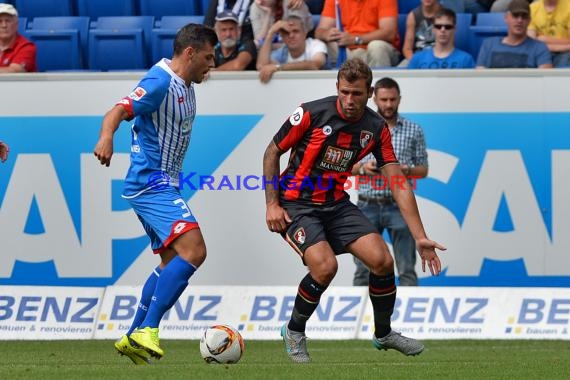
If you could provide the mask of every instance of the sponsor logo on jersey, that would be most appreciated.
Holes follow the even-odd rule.
[[[328,125],[327,125],[322,128],[323,133],[327,136],[331,134],[332,132],[332,127]]]
[[[146,90],[145,89],[141,87],[137,87],[129,96],[129,98],[134,99],[132,100],[138,101],[146,94]]]
[[[302,107],[298,107],[289,118],[289,122],[294,126],[296,126],[300,124],[303,117],[303,114],[304,112]]]
[[[322,159],[319,166],[327,170],[331,170],[341,172],[347,171],[350,164],[355,153],[351,150],[348,150],[332,146],[328,146],[326,149]]]

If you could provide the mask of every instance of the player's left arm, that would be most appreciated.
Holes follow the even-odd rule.
[[[438,275],[441,271],[441,263],[435,249],[446,250],[446,248],[435,241],[429,239],[426,234],[419,212],[414,194],[408,181],[404,179],[404,174],[399,165],[389,163],[381,167],[382,174],[388,179],[390,188],[401,213],[405,220],[416,243],[417,249],[422,260],[422,271],[424,271],[427,263],[432,275]]]

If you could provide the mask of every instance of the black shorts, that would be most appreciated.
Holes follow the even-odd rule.
[[[291,218],[292,222],[283,236],[302,258],[307,248],[321,241],[328,241],[336,255],[347,252],[346,246],[362,236],[372,233],[378,233],[378,231],[364,215],[359,208],[347,199],[332,206],[309,206],[285,202],[283,206]]]

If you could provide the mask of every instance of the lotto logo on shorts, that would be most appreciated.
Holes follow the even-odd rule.
[[[185,228],[187,224],[188,223],[180,222],[175,225],[173,229],[174,234],[178,234],[182,232]]]

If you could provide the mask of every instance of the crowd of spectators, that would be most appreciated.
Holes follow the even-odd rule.
[[[570,67],[570,0],[418,0],[418,5],[402,18],[398,11],[398,0],[211,0],[204,14],[204,24],[214,28],[220,40],[216,49],[216,70],[257,70],[261,81],[267,83],[277,70],[317,70],[334,68],[346,58],[360,57],[373,68],[448,69],[483,68],[529,68]],[[0,72],[36,72],[36,48],[33,43],[18,33],[18,11],[10,4],[0,3]],[[504,35],[487,38],[476,52],[461,50],[455,46],[457,21],[456,12],[472,13],[474,18],[482,12],[504,12]],[[406,27],[397,28],[403,19]]]

